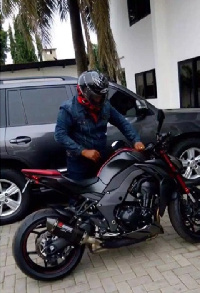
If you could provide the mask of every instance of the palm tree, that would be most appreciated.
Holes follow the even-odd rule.
[[[3,0],[3,10],[5,15],[8,16],[12,14],[17,8],[21,18],[21,30],[27,38],[26,32],[23,26],[24,21],[30,29],[30,33],[34,34],[37,41],[42,40],[43,43],[50,44],[50,36],[49,32],[53,21],[54,13],[59,11],[61,20],[65,20],[69,14],[70,18],[75,55],[77,66],[77,71],[78,75],[87,69],[87,58],[82,29],[80,15],[81,15],[86,37],[88,54],[89,54],[90,68],[94,67],[94,59],[92,56],[92,48],[89,36],[88,26],[93,27],[97,34],[98,44],[98,53],[100,65],[108,75],[114,80],[120,71],[120,66],[110,25],[109,3],[108,0],[30,0]]]
[[[116,80],[117,76],[121,81],[121,71],[120,64],[117,52],[115,43],[110,25],[110,13],[109,0],[80,0],[80,2],[84,2],[85,6],[88,7],[90,16],[97,34],[98,44],[98,56],[99,64],[100,68],[104,70],[110,77],[112,79]]]

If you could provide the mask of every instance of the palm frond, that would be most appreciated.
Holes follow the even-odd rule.
[[[17,8],[18,4],[18,0],[2,0],[2,16],[7,17],[13,16],[12,15]]]
[[[109,0],[84,0],[91,4],[90,10],[92,19],[96,30],[98,42],[98,56],[101,69],[102,67],[107,72],[111,79],[116,79],[117,75],[120,80],[121,69],[119,60],[116,48],[116,46],[110,26],[110,17]]]
[[[82,8],[83,13],[84,12],[86,20],[87,26],[91,31],[95,31],[95,27],[91,16],[91,12],[93,5],[93,0],[79,0],[79,6],[83,7]]]
[[[87,48],[89,63],[89,69],[94,69],[95,67],[95,57],[94,52],[91,41],[90,36],[88,24],[88,11],[87,13],[84,1],[79,1],[79,5],[82,21],[85,33],[86,40],[87,44]]]
[[[66,20],[69,12],[68,0],[62,0],[58,1],[58,10],[60,17],[61,20]]]

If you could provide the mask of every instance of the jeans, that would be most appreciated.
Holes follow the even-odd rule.
[[[99,170],[102,165],[110,156],[113,152],[113,150],[109,147],[108,147],[103,151],[99,153],[101,153],[101,157],[100,161],[96,163],[91,160],[88,159],[80,156],[78,158],[77,156],[73,157],[67,157],[67,171],[68,169],[67,176],[71,179],[77,181],[87,179],[94,177],[96,177]]]

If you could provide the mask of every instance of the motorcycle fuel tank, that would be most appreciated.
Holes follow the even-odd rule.
[[[101,168],[99,171],[97,176],[98,176],[103,183],[107,185],[111,180],[112,178],[130,166],[137,162],[142,162],[145,160],[144,156],[140,153],[131,149],[127,148],[128,149],[121,149],[115,152],[114,155],[109,158]]]

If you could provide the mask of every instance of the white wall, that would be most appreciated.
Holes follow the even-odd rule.
[[[151,14],[130,27],[128,16],[127,1],[123,0],[110,0],[111,20],[111,26],[117,46],[119,57],[123,57],[120,64],[125,68],[127,83],[127,87],[135,92],[135,74],[155,68],[156,70],[157,88],[158,98],[153,100],[148,100],[153,104],[161,108],[176,108],[180,107],[178,72],[178,62],[183,60],[200,56],[200,0],[151,0]]]
[[[125,69],[127,84],[128,88],[134,91],[136,90],[135,85],[135,74],[144,71],[149,70],[154,68],[154,63],[153,44],[151,26],[151,18],[152,17],[148,16],[134,25],[129,26],[129,20],[128,16],[127,1],[121,0],[111,0],[110,3],[111,22],[111,26],[117,47],[118,54],[121,59],[121,66]]]
[[[51,76],[68,76],[77,77],[77,70],[76,65],[70,65],[72,66],[67,66],[64,68],[60,66],[54,67],[41,68],[40,70],[36,69],[30,69],[20,70],[12,72],[9,71],[5,72],[0,72],[0,78],[9,78],[24,77]]]
[[[155,65],[157,77],[157,89],[158,93],[157,106],[164,108],[179,108],[180,106],[179,79],[178,74],[178,62],[195,57],[200,56],[200,0],[194,0],[190,1],[186,0],[151,0],[151,6],[152,30],[154,47]]]

